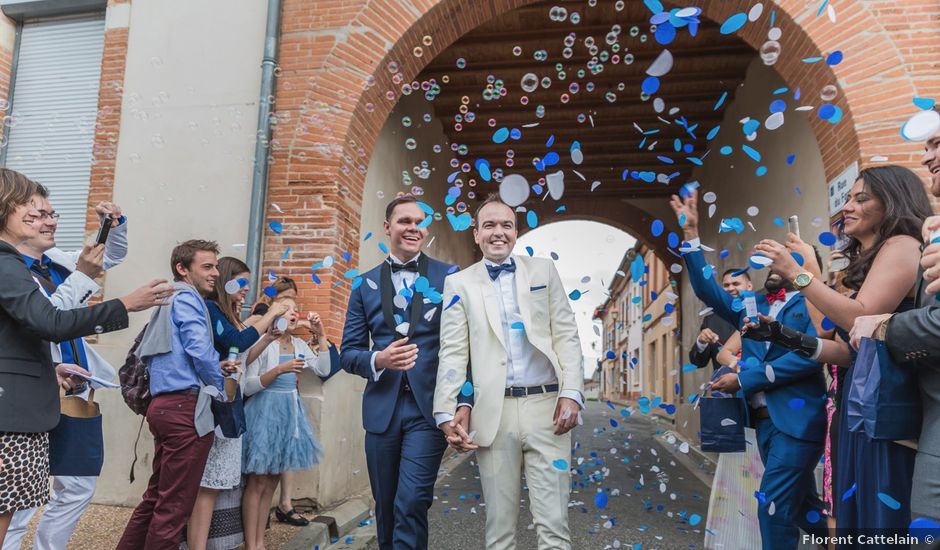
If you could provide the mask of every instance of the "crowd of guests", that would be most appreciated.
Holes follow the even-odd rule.
[[[277,278],[243,321],[241,312],[249,289],[250,269],[239,259],[219,256],[218,246],[212,241],[189,240],[174,247],[169,261],[174,281],[154,280],[125,297],[86,307],[100,288],[94,279],[125,260],[128,220],[117,205],[102,201],[95,210],[109,230],[105,241],[68,254],[54,246],[59,215],[51,205],[48,189],[16,172],[0,168],[0,269],[6,282],[0,290],[0,338],[5,350],[0,363],[0,545],[5,550],[18,550],[33,514],[45,504],[34,539],[35,549],[63,549],[91,500],[104,457],[100,418],[97,432],[66,420],[76,397],[100,413],[93,394],[118,374],[82,337],[127,328],[129,312],[156,308],[132,348],[128,363],[144,365],[148,376],[146,417],[155,445],[152,477],[118,547],[123,548],[178,548],[183,541],[190,548],[262,548],[274,492],[281,482],[281,500],[275,511],[278,519],[298,526],[309,522],[291,506],[292,472],[311,468],[322,454],[297,390],[299,373],[307,368],[325,380],[339,370],[338,354],[327,341],[317,313],[302,314],[296,302],[297,286],[289,277]]]
[[[862,169],[841,212],[846,244],[830,255],[826,279],[816,249],[791,231],[784,242],[762,239],[751,252],[770,260],[764,293],[756,296],[757,313],[748,314],[741,299],[754,288],[747,269],[725,270],[720,284],[710,273],[698,229],[697,191],[690,189],[670,201],[684,232],[683,254],[694,293],[713,311],[703,323],[689,356],[700,369],[711,363],[717,370],[709,389],[744,397],[765,470],[755,502],[763,547],[789,549],[798,546],[800,529],[840,548],[872,545],[853,537],[858,534],[907,535],[911,529],[940,527],[940,426],[940,344],[940,308],[935,297],[940,288],[940,245],[930,235],[940,226],[922,181],[914,172],[896,165]],[[853,385],[872,383],[865,375],[877,359],[882,392],[892,371],[915,381],[901,393],[894,387],[893,402],[881,405],[883,411],[910,402],[923,409],[923,418],[904,418],[913,437],[904,440],[876,434],[859,418],[852,417],[849,395]],[[927,141],[922,163],[931,173],[930,193],[940,198],[940,131]],[[813,473],[822,458],[824,466],[822,501]],[[863,343],[883,352],[858,354]]]

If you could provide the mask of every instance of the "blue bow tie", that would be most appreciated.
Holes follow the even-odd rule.
[[[486,267],[489,274],[491,280],[495,281],[503,271],[513,273],[516,271],[516,266],[514,260],[510,258],[509,263],[499,265],[495,266],[487,264]]]

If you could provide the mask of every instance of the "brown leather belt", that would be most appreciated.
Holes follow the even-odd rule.
[[[767,407],[762,407],[755,409],[751,409],[751,419],[755,421],[760,420],[767,419],[771,418],[770,417],[769,411]]]

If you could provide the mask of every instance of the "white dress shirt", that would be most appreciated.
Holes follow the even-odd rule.
[[[400,293],[402,289],[411,287],[420,274],[405,270],[391,273],[391,278],[396,294]],[[376,369],[375,365],[376,355],[380,352],[373,352],[370,361],[374,381],[378,381],[385,369]],[[408,263],[400,260],[390,253],[389,257],[386,261],[390,261],[394,263],[403,264]],[[410,260],[416,262],[420,257],[420,251],[415,257]]]
[[[524,387],[554,384],[558,382],[554,369],[549,359],[530,342],[526,335],[525,329],[511,328],[514,324],[523,322],[517,296],[514,272],[503,271],[492,283],[495,287],[500,309],[501,326],[507,347],[507,372],[506,387]],[[579,391],[573,390],[562,390],[558,396],[573,399],[583,408],[583,399]],[[494,262],[484,259],[486,266],[497,266]],[[509,263],[508,259],[502,263]]]

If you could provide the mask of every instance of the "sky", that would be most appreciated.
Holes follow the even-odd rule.
[[[579,299],[570,301],[578,322],[580,336],[585,357],[586,376],[590,376],[596,366],[596,360],[601,350],[600,337],[593,328],[592,316],[595,308],[606,300],[608,285],[618,269],[625,252],[635,244],[635,238],[617,228],[593,221],[573,220],[552,223],[538,227],[519,237],[514,253],[518,255],[529,255],[526,246],[533,248],[535,257],[551,258],[553,253],[557,255],[555,263],[568,294],[577,289],[583,294]]]

